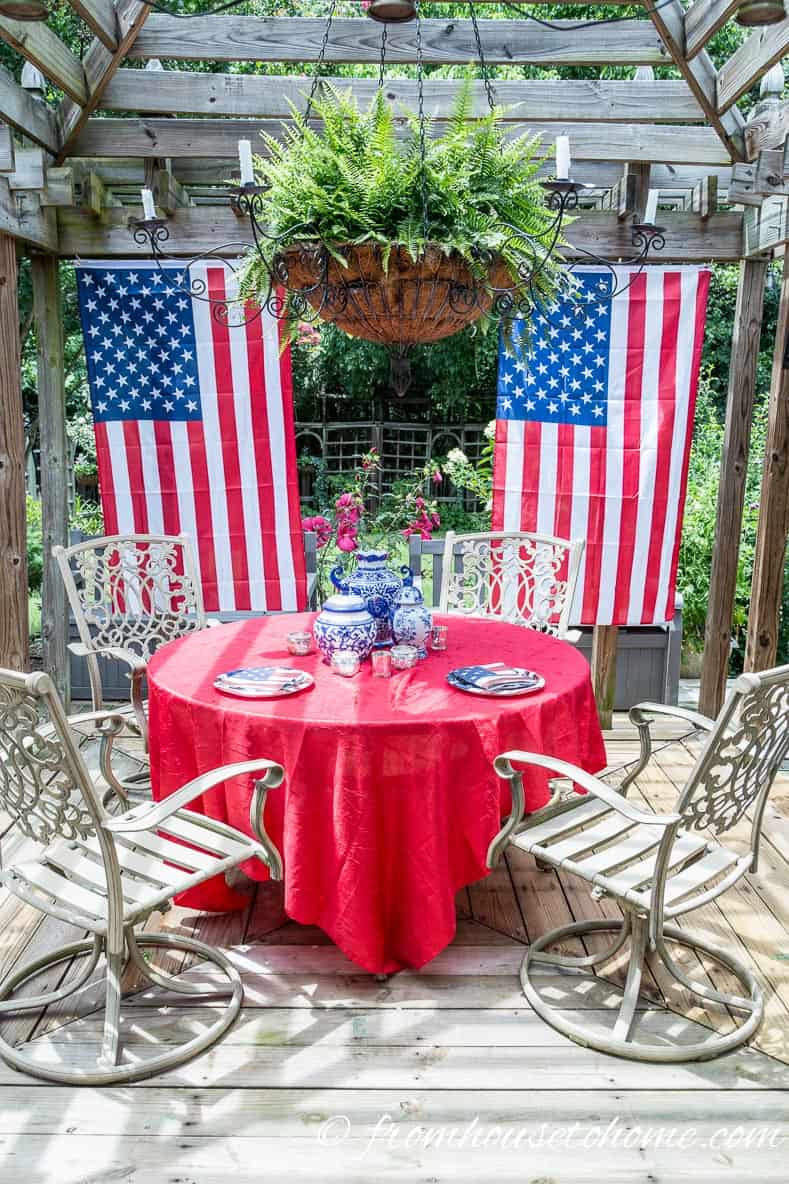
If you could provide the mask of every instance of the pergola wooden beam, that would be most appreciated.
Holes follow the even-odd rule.
[[[789,515],[789,266],[785,255],[771,380],[767,436],[761,490],[745,660],[745,671],[762,671],[774,665],[777,657],[778,634],[784,583],[784,572]]]
[[[685,15],[679,0],[664,0],[658,7],[648,3],[647,10],[654,25],[676,66],[696,96],[711,126],[717,132],[733,159],[738,160],[744,159],[743,117],[737,109],[720,114],[718,110],[718,76],[714,64],[705,50],[701,49],[695,58],[689,61],[686,52]]]
[[[142,0],[118,0],[116,11],[118,42],[112,50],[98,37],[94,39],[85,56],[84,62],[88,91],[85,100],[80,103],[71,102],[67,99],[61,104],[60,113],[63,135],[59,156],[59,164],[69,153],[70,147],[97,106],[113,74],[132,46],[150,10]]]
[[[68,610],[65,587],[52,554],[53,545],[69,546],[68,509],[68,444],[66,426],[63,327],[58,261],[56,257],[34,254],[31,261],[32,288],[37,348],[37,380],[39,425],[42,523],[43,577],[41,610],[41,633],[44,669],[50,674],[63,700],[69,703]]]
[[[693,0],[685,13],[685,55],[688,60],[694,57],[726,22],[733,17],[740,5],[741,0]]]
[[[312,83],[311,77],[222,74],[167,70],[143,77],[138,69],[120,68],[108,82],[97,109],[142,114],[167,112],[196,115],[273,118],[290,118],[290,103],[303,112]],[[574,122],[673,123],[702,123],[705,118],[703,110],[684,81],[522,80],[495,82],[495,100],[504,107],[504,120],[513,121],[533,120],[566,122],[569,112]],[[424,84],[425,110],[431,117],[449,116],[460,84],[457,80],[428,78]],[[344,92],[350,90],[362,107],[371,101],[379,86],[376,79],[329,78],[324,80]],[[416,82],[405,79],[386,79],[384,89],[387,101],[415,109],[417,95]],[[483,82],[473,82],[474,116],[482,116],[489,110]]]
[[[24,478],[24,424],[20,377],[20,350],[17,293],[18,278],[15,241],[0,229],[0,600],[3,610],[0,614],[0,667],[25,670],[28,660],[28,634],[25,483]]]
[[[91,118],[72,142],[71,154],[82,157],[105,157],[114,153],[120,156],[177,158],[215,156],[230,159],[236,154],[238,139],[250,139],[256,146],[261,131],[281,139],[288,121],[177,119],[118,119],[110,118]],[[511,124],[507,131],[513,136],[528,132],[542,135],[544,150],[552,152],[554,138],[561,133],[569,135],[574,160],[636,161],[709,165],[726,165],[730,159],[718,136],[708,127],[687,127],[679,135],[673,126],[557,122],[545,124],[535,122]],[[431,125],[437,134],[443,127],[440,120]]]
[[[59,147],[59,136],[56,116],[53,110],[40,100],[36,99],[17,83],[4,67],[0,67],[0,119],[12,126],[19,132],[54,154]]]
[[[114,51],[120,39],[118,19],[113,0],[69,0],[70,5],[85,22],[108,50]]]
[[[705,627],[704,657],[701,675],[699,709],[710,718],[716,717],[723,702],[729,666],[742,523],[753,412],[755,397],[765,284],[768,266],[767,259],[745,260],[741,265],[733,327],[725,428],[717,504],[715,537],[710,578],[710,591]]]
[[[7,176],[0,176],[0,235],[9,236],[49,252],[57,252],[57,234],[53,210],[43,210],[32,194],[21,195],[11,188]]]
[[[232,15],[196,17],[187,21],[154,12],[128,55],[133,58],[155,58],[189,60],[308,62],[318,59],[326,24],[324,19],[296,18],[264,18]],[[562,65],[612,65],[666,64],[668,55],[656,30],[648,22],[635,20],[574,30],[575,21],[557,21],[552,29],[521,20],[479,20],[484,55],[490,64],[551,66]],[[427,65],[459,64],[476,61],[477,51],[471,20],[422,20],[423,59]],[[347,63],[378,63],[380,55],[381,26],[367,18],[334,20],[326,48],[325,61]],[[389,63],[416,63],[416,25],[410,23],[389,28],[386,53]]]
[[[661,214],[661,222],[666,228],[666,246],[661,255],[661,262],[734,261],[740,259],[742,243],[742,215],[735,212],[719,213],[705,220],[692,213]],[[168,220],[168,254],[188,258],[209,250],[220,250],[227,242],[232,245],[222,253],[231,258],[252,241],[248,222],[235,216],[227,204],[213,206],[205,205],[179,209]],[[149,257],[149,252],[134,242],[128,227],[129,218],[142,213],[128,208],[107,210],[104,222],[100,223],[82,210],[57,209],[60,255],[87,257]],[[611,259],[627,258],[633,254],[630,228],[619,221],[615,212],[582,211],[566,232],[570,244],[565,253],[573,258],[575,245]]]
[[[88,88],[82,63],[45,23],[20,22],[0,15],[0,38],[40,69],[45,76],[77,103],[85,103],[88,97]]]
[[[718,74],[717,107],[720,112],[725,112],[763,76],[773,65],[784,57],[789,49],[789,16],[780,23],[765,27],[752,34],[744,43],[722,66]]]

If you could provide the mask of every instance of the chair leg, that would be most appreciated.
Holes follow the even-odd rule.
[[[222,953],[196,940],[162,934],[146,934],[136,938],[130,929],[125,934],[129,957],[153,984],[185,994],[204,997],[230,995],[227,1005],[217,1012],[213,1008],[207,1013],[212,1020],[201,1034],[181,1044],[167,1045],[165,1051],[149,1056],[123,1057],[123,1043],[120,1038],[121,982],[124,965],[123,955],[112,955],[107,958],[105,1016],[101,1050],[94,1066],[78,1067],[67,1064],[69,1044],[56,1046],[63,1052],[63,1060],[47,1059],[56,1049],[40,1043],[45,1056],[35,1057],[35,1044],[16,1048],[0,1037],[0,1056],[12,1067],[26,1074],[57,1084],[98,1086],[124,1084],[146,1079],[181,1066],[216,1043],[232,1025],[239,1013],[243,996],[243,986],[237,969]],[[81,987],[95,968],[103,946],[103,939],[98,938],[69,945],[22,968],[0,985],[0,1015],[29,1010],[66,997]],[[157,970],[145,961],[139,947],[183,950],[195,954],[218,967],[224,975],[224,982],[206,987],[176,979]],[[71,983],[53,992],[17,1001],[8,997],[21,983],[50,966],[79,955],[87,957],[87,965]]]
[[[120,1032],[121,982],[125,958],[119,954],[107,955],[105,1008],[103,1042],[99,1062],[103,1066],[111,1067],[118,1064],[120,1052]]]
[[[535,1011],[551,1026],[581,1045],[635,1060],[658,1063],[674,1063],[712,1059],[741,1045],[756,1031],[762,1019],[763,1005],[761,989],[750,969],[729,953],[694,935],[673,926],[665,926],[656,946],[656,952],[669,974],[687,990],[703,1000],[746,1013],[746,1020],[733,1031],[725,1034],[710,1032],[703,1039],[686,1044],[652,1043],[639,1039],[636,1012],[647,942],[647,920],[633,915],[630,928],[631,940],[630,959],[622,1003],[612,1029],[593,1029],[549,1003],[539,990],[539,978],[532,975],[534,964],[541,962],[561,966],[577,965],[579,960],[544,952],[545,948],[569,936],[579,937],[607,929],[622,932],[622,923],[614,920],[581,922],[557,929],[539,938],[528,950],[523,960],[520,975],[524,994]],[[666,949],[665,938],[709,957],[718,962],[739,980],[745,989],[743,995],[728,995],[691,980],[676,963]]]
[[[630,1040],[638,1002],[648,938],[648,926],[645,917],[633,916],[631,922],[631,949],[623,1000],[614,1029],[614,1039],[624,1041]]]

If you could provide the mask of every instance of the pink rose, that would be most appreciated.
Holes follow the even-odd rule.
[[[435,484],[440,484],[442,480],[442,476],[441,471],[437,470],[432,474],[432,479]]]

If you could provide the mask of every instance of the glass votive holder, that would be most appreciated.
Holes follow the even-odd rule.
[[[349,650],[338,650],[332,655],[331,664],[333,671],[345,677],[350,677],[356,674],[360,668],[360,661],[359,656],[355,651]]]
[[[392,657],[391,652],[387,649],[373,650],[371,655],[372,673],[374,677],[390,678],[392,671]]]
[[[287,633],[287,648],[289,653],[295,655],[306,655],[310,653],[313,647],[313,638],[311,632],[301,631],[296,631]]]
[[[416,666],[418,659],[418,649],[414,646],[404,644],[400,644],[392,647],[390,651],[392,667],[396,670],[404,670]]]
[[[448,626],[444,625],[433,625],[431,629],[431,649],[435,651],[443,651],[447,649]]]

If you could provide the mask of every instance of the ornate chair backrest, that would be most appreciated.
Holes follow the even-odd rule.
[[[584,543],[525,532],[503,532],[464,534],[446,534],[439,610],[501,619],[560,637],[566,636]]]
[[[67,548],[56,547],[52,549],[60,567],[81,640],[90,650],[119,645],[146,661],[161,644],[204,626],[206,619],[191,541],[184,536],[117,535],[92,539]]]
[[[755,857],[757,853],[763,812],[771,785],[789,750],[789,664],[760,674],[744,674],[737,679],[705,744],[678,801],[677,808],[686,826],[696,829],[710,828],[716,835],[730,830],[750,807],[754,806],[751,841]]]
[[[27,675],[0,669],[0,804],[24,834],[45,846],[58,837],[69,839],[94,835],[104,812],[78,749],[71,735],[63,709],[48,675],[41,673]]]

